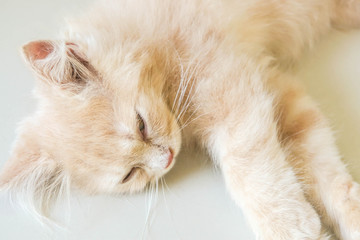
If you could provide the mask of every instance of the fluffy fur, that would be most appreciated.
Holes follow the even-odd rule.
[[[315,0],[289,1],[273,0],[237,1],[183,0],[179,1],[161,0],[123,0],[102,2],[94,6],[85,14],[70,21],[62,39],[54,41],[39,41],[28,43],[23,49],[25,59],[37,77],[36,95],[40,101],[37,112],[22,123],[11,158],[1,176],[0,186],[14,197],[29,203],[37,214],[46,215],[54,201],[71,187],[90,193],[122,193],[140,191],[149,183],[155,182],[171,168],[182,143],[194,141],[207,150],[216,164],[221,167],[227,187],[236,203],[242,207],[258,239],[328,239],[321,224],[333,230],[338,238],[345,240],[360,240],[360,186],[354,182],[341,161],[328,123],[316,106],[292,77],[289,70],[305,50],[311,48],[316,40],[333,27],[342,28],[360,27],[360,0]]]

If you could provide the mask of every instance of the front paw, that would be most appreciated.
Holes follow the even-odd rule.
[[[343,235],[343,240],[360,240],[360,215],[359,215],[357,219],[353,219],[357,222],[353,222],[350,226],[349,224],[347,229],[345,229],[345,230],[342,235]],[[360,211],[358,212],[360,213]]]
[[[303,202],[299,207],[299,205],[292,209],[292,210],[282,214],[282,216],[269,216],[272,220],[266,222],[270,225],[267,225],[266,229],[261,229],[263,230],[260,239],[265,240],[302,240],[306,239],[313,240],[330,240],[329,236],[323,233],[321,223],[319,217],[312,207],[307,202]]]
[[[338,234],[341,240],[360,240],[360,185],[354,182],[350,182],[352,183],[347,184],[347,193],[344,198],[342,202],[339,204],[339,208],[337,209],[339,218],[337,220],[339,223],[339,229],[335,229],[341,234]]]

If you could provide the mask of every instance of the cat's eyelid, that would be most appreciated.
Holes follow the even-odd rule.
[[[143,140],[147,140],[148,130],[146,122],[140,113],[137,110],[136,114],[137,112],[137,125],[139,132],[139,133],[141,136]]]
[[[132,177],[133,179],[133,175],[134,177],[137,171],[138,171],[139,167],[133,167],[125,176],[121,182],[123,184],[131,180]]]

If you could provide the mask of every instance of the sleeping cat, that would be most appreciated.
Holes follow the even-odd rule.
[[[328,226],[341,240],[360,240],[360,185],[354,182],[341,161],[326,119],[291,74],[291,67],[306,49],[310,48],[319,37],[333,28],[349,28],[360,27],[360,0],[296,0],[292,1],[270,0],[219,1],[211,0],[116,0],[97,3],[86,13],[70,21],[61,39],[30,42],[23,47],[24,59],[37,77],[36,95],[39,101],[38,110],[21,124],[18,137],[10,159],[1,174],[0,187],[19,200],[26,201],[35,214],[48,215],[52,205],[67,187],[71,187],[91,194],[106,193],[130,193],[140,191],[152,182],[157,181],[173,167],[181,146],[194,143],[208,151],[214,161],[221,169],[232,198],[242,208],[258,239],[329,239],[324,230]]]

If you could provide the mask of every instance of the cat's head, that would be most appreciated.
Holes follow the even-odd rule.
[[[166,74],[164,63],[155,53],[135,54],[119,64],[117,69],[113,69],[114,63],[108,63],[109,69],[97,69],[78,44],[64,41],[35,41],[23,46],[24,58],[36,75],[38,80],[35,92],[39,102],[38,109],[35,114],[27,119],[21,124],[11,157],[0,176],[0,188],[8,189],[15,194],[22,193],[24,198],[37,203],[42,210],[46,209],[50,203],[69,183],[76,188],[92,193],[118,193],[135,192],[141,190],[150,182],[159,179],[174,165],[175,157],[179,151],[181,143],[180,129],[174,116],[168,107],[164,85]]]

